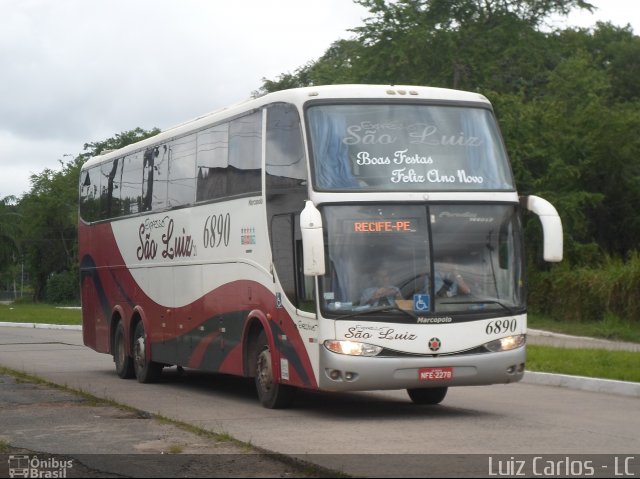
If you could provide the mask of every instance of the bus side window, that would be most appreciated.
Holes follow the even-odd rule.
[[[315,312],[314,281],[312,277],[308,277],[303,274],[303,266],[302,261],[303,257],[302,242],[299,223],[299,215],[289,214],[273,216],[271,223],[271,240],[273,261],[280,284],[289,301],[297,308],[309,312]]]
[[[251,193],[261,193],[261,174],[262,156],[261,152],[262,138],[262,111],[254,113],[231,121],[229,128],[229,165],[227,169],[227,194],[230,196]]]
[[[123,158],[119,158],[107,163],[104,163],[101,167],[101,187],[102,185],[100,219],[111,219],[122,215],[121,211],[120,190],[120,173],[122,169]]]
[[[142,211],[150,211],[152,207],[152,200],[154,185],[154,168],[155,158],[157,155],[157,148],[148,148],[144,153],[143,160],[142,183]]]
[[[85,170],[82,174],[80,189],[80,214],[83,220],[90,222],[95,221],[99,219],[100,203],[100,166]]]
[[[267,107],[267,124],[265,148],[267,216],[269,220],[270,234],[273,262],[283,289],[291,302],[299,309],[315,313],[314,279],[303,275],[302,256],[302,246],[299,216],[307,197],[307,166],[303,143],[302,130],[299,116],[295,106],[284,103],[276,103]]]
[[[168,195],[168,207],[175,207],[193,203],[195,199],[195,169],[196,147],[196,134],[184,137],[171,141],[170,148],[169,178]]]
[[[315,296],[315,277],[304,275],[303,258],[303,246],[301,238],[296,238],[295,242],[296,264],[297,297],[298,303],[298,309],[308,312],[315,313],[316,311]],[[296,231],[300,232],[299,223],[299,215],[296,219]]]
[[[136,214],[142,210],[142,190],[143,168],[142,153],[138,152],[126,156],[123,160],[120,185],[121,189],[120,196],[122,203],[122,215]]]
[[[294,262],[295,257],[294,253],[293,218],[291,214],[281,214],[273,217],[271,221],[271,242],[273,262],[282,289],[289,300],[292,303],[297,307],[297,303],[295,270],[296,270]]]
[[[228,165],[229,133],[229,123],[225,123],[197,132],[197,161],[196,165],[197,171],[197,184],[196,201],[200,202],[217,198],[221,198],[227,196],[226,185],[226,172]]]

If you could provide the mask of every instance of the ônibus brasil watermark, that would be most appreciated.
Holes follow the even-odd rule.
[[[68,470],[73,468],[73,460],[63,460],[53,457],[49,457],[42,459],[37,456],[23,455],[10,455],[8,459],[9,473],[9,478],[64,478],[68,477]]]

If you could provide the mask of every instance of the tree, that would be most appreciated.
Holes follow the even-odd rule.
[[[111,150],[116,150],[128,145],[141,141],[145,139],[159,134],[161,130],[155,127],[150,130],[145,130],[139,127],[137,128],[116,134],[115,136],[101,141],[85,143],[83,149],[83,153],[78,157],[82,163],[92,157],[97,156]]]
[[[18,228],[20,216],[17,210],[15,196],[8,196],[0,199],[0,271],[10,261],[15,254],[19,254],[20,250]]]
[[[31,175],[31,190],[22,197],[20,204],[20,211],[24,218],[23,223],[25,239],[24,244],[26,259],[34,291],[34,299],[41,301],[44,297],[46,283],[52,273],[74,270],[77,256],[76,240],[77,232],[77,188],[82,162],[79,157],[67,163],[60,161],[62,168],[59,172],[47,168],[42,173]]]
[[[15,285],[16,266],[19,262],[22,248],[20,242],[20,224],[21,216],[17,211],[16,198],[13,196],[8,196],[0,199],[0,288],[4,285]]]
[[[601,23],[593,29],[543,30],[544,22],[553,14],[566,14],[576,8],[592,10],[592,4],[580,0],[356,0],[370,11],[371,17],[355,30],[356,39],[335,42],[321,58],[282,78],[287,81],[265,83],[269,92],[283,87],[337,83],[355,83],[420,84],[478,91],[489,97],[495,107],[511,159],[519,192],[543,195],[555,204],[564,220],[567,257],[572,264],[592,264],[604,257],[603,253],[624,257],[637,247],[640,219],[636,209],[640,203],[640,137],[637,133],[640,120],[640,38],[628,27],[621,28]],[[530,232],[530,252],[537,253],[540,232]]]
[[[71,272],[77,276],[78,265],[77,250],[77,224],[79,175],[82,166],[87,159],[112,149],[117,149],[159,133],[157,128],[147,131],[140,128],[116,134],[116,136],[102,141],[84,144],[84,152],[71,161],[66,162],[60,161],[61,169],[56,171],[48,168],[40,173],[31,176],[31,190],[20,199],[18,209],[22,217],[22,225],[24,237],[23,246],[34,292],[34,299],[39,301],[44,299],[47,282],[56,273]]]
[[[420,84],[470,90],[487,90],[501,92],[517,92],[525,87],[531,90],[543,82],[549,59],[546,35],[538,27],[552,14],[566,14],[574,8],[593,9],[590,4],[582,0],[400,0],[396,1],[374,0],[355,0],[368,9],[372,15],[363,26],[353,29],[357,39],[335,42],[320,59],[281,77],[276,81],[265,80],[262,91],[267,92],[288,87],[343,83]]]

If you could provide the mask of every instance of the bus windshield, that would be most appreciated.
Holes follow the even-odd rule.
[[[314,188],[320,191],[448,191],[513,190],[514,186],[504,147],[491,111],[482,107],[415,104],[346,104],[334,105],[321,104],[308,107],[307,114],[311,142]]]
[[[384,309],[409,311],[420,315],[462,313],[512,313],[524,309],[521,227],[515,205],[372,205],[362,205],[326,206],[322,209],[327,232],[328,261],[326,274],[320,278],[322,312],[330,317],[338,315],[355,316]]]

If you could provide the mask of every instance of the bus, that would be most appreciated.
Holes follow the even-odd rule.
[[[267,408],[287,407],[296,390],[351,391],[407,389],[410,401],[420,404],[439,404],[450,387],[518,382],[524,375],[527,316],[522,214],[528,210],[539,216],[544,237],[543,254],[547,261],[562,260],[562,225],[556,209],[540,196],[519,197],[490,101],[478,93],[418,86],[332,85],[277,91],[203,116],[126,147],[90,159],[82,168],[79,187],[79,246],[84,344],[114,358],[116,374],[145,383],[157,381],[165,367],[188,368],[254,379],[260,403]]]

